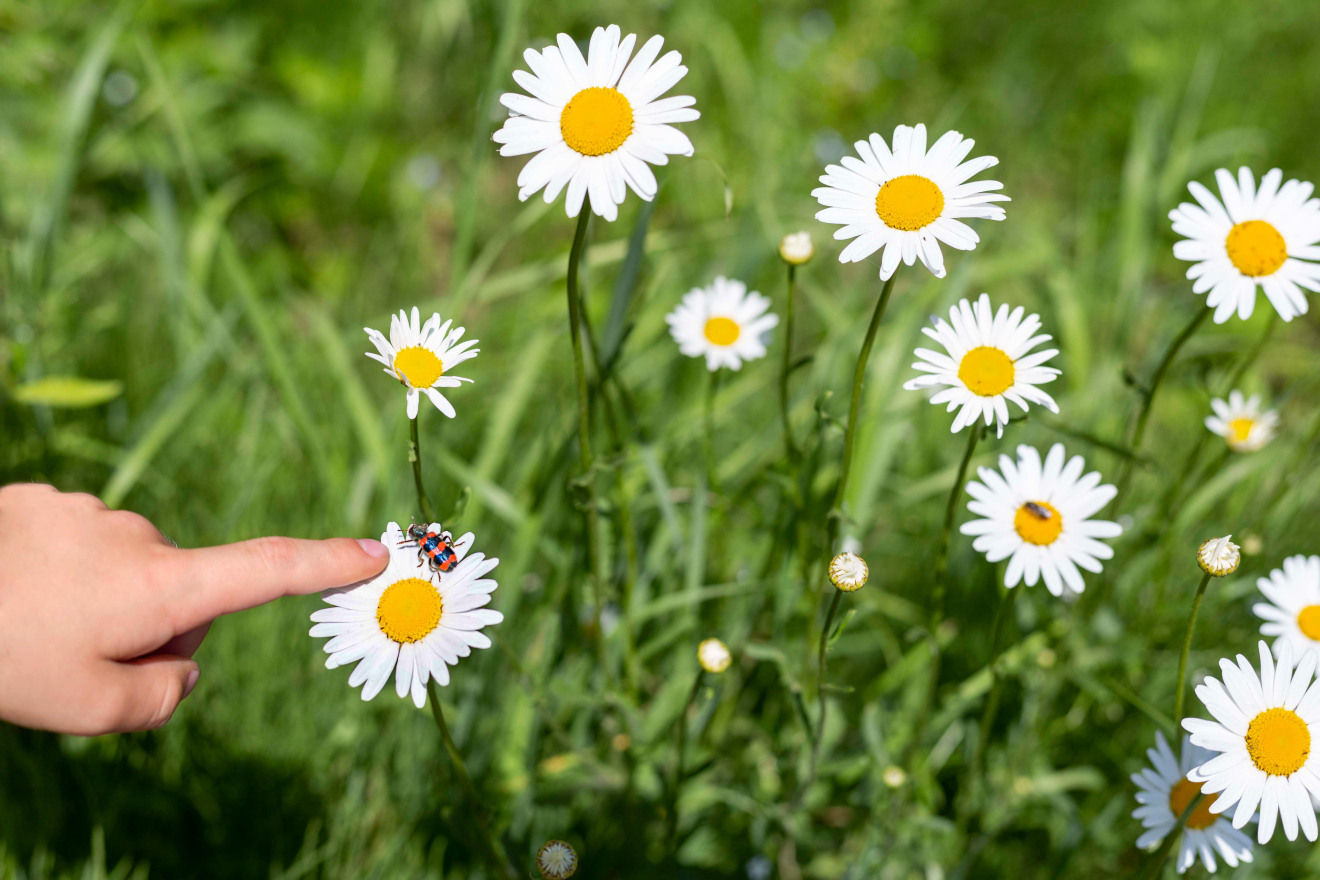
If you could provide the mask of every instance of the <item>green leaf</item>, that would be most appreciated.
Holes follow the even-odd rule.
[[[14,396],[21,403],[67,408],[82,408],[96,406],[119,397],[124,389],[122,383],[115,380],[95,380],[69,376],[51,376],[28,383],[15,389]]]

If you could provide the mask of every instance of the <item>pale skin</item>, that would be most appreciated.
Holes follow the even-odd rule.
[[[87,736],[157,728],[165,723],[198,683],[200,670],[193,657],[215,618],[249,609],[285,596],[309,594],[371,578],[385,568],[389,550],[371,539],[303,540],[268,536],[223,546],[182,550],[174,547],[150,521],[134,513],[109,509],[93,495],[63,493],[42,483],[0,486],[0,720],[28,727]]]

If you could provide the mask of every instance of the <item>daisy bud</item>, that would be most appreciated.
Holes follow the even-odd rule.
[[[865,561],[859,556],[851,552],[846,551],[835,556],[830,565],[829,572],[829,578],[835,587],[844,592],[855,592],[865,585],[869,576],[869,570]]]
[[[728,648],[719,638],[709,638],[699,644],[697,654],[699,663],[706,672],[714,674],[722,673],[730,666],[732,658]]]
[[[903,769],[895,765],[890,765],[883,771],[882,778],[885,785],[892,789],[900,788],[906,781],[906,774]]]
[[[570,844],[561,840],[550,840],[542,846],[538,852],[536,862],[538,870],[543,880],[565,880],[575,874],[578,864],[578,858],[576,852]]]
[[[1198,563],[1203,571],[1215,577],[1222,577],[1233,573],[1238,568],[1240,561],[1239,546],[1230,541],[1231,535],[1220,538],[1210,539],[1201,544],[1198,553]]]
[[[814,247],[809,233],[805,231],[800,231],[784,236],[779,245],[779,254],[784,262],[792,266],[800,266],[810,261],[814,254]]]

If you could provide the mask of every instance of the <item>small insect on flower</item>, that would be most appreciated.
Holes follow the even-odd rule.
[[[708,638],[699,644],[697,654],[699,663],[704,671],[714,674],[719,674],[727,670],[731,664],[732,658],[731,653],[726,645],[719,638]]]
[[[536,862],[538,870],[543,880],[564,880],[574,875],[578,866],[578,857],[573,847],[567,842],[560,840],[550,840],[541,847],[538,852]]]
[[[869,577],[869,569],[864,559],[854,553],[845,551],[836,555],[832,560],[829,569],[829,577],[833,585],[842,592],[853,592],[862,588],[866,583]]]
[[[439,579],[431,570],[421,569],[401,528],[391,521],[380,541],[390,549],[390,560],[382,574],[356,586],[327,591],[321,596],[330,606],[313,612],[310,636],[330,639],[325,645],[327,669],[357,663],[348,680],[350,687],[361,687],[364,701],[374,698],[394,674],[398,697],[411,697],[417,707],[424,707],[430,678],[442,687],[449,684],[449,668],[476,649],[490,648],[491,640],[480,630],[503,621],[502,613],[486,608],[498,583],[489,576],[500,560],[469,552],[475,539],[469,532],[448,545],[457,562]],[[439,524],[430,524],[427,534],[442,532]]]
[[[974,536],[973,547],[993,563],[1008,559],[1004,584],[1011,588],[1023,581],[1030,587],[1042,578],[1051,594],[1062,597],[1083,592],[1085,586],[1079,568],[1098,573],[1102,570],[1101,560],[1112,558],[1113,550],[1101,541],[1121,534],[1119,524],[1092,518],[1117,494],[1114,485],[1102,485],[1099,473],[1083,474],[1085,462],[1079,455],[1067,460],[1063,445],[1055,443],[1043,461],[1037,449],[1019,445],[1017,461],[1001,455],[999,471],[983,467],[978,470],[979,481],[968,482],[967,491],[973,497],[967,508],[979,517],[960,526],[961,533]]]
[[[1214,414],[1204,419],[1207,429],[1223,438],[1230,449],[1236,452],[1254,452],[1264,447],[1273,438],[1279,418],[1277,411],[1262,411],[1260,395],[1245,398],[1239,390],[1232,390],[1227,401],[1217,398],[1210,401]]]
[[[1197,556],[1199,565],[1204,572],[1216,577],[1224,577],[1236,571],[1240,562],[1240,548],[1229,539],[1233,536],[1229,535],[1224,537],[1209,539],[1200,545]]]
[[[437,524],[429,527],[414,523],[407,530],[403,544],[414,543],[418,545],[418,566],[427,565],[438,574],[450,572],[458,562],[452,535],[448,530],[444,530]]]
[[[1320,255],[1315,246],[1320,240],[1320,200],[1312,199],[1313,185],[1296,179],[1284,182],[1279,168],[1265,173],[1257,187],[1251,170],[1241,166],[1236,179],[1226,168],[1215,171],[1220,199],[1195,180],[1187,186],[1198,204],[1182,203],[1170,213],[1174,232],[1185,237],[1173,246],[1175,258],[1193,263],[1186,274],[1193,282],[1193,293],[1207,295],[1206,306],[1214,309],[1214,322],[1225,323],[1235,312],[1244,321],[1253,314],[1259,287],[1284,322],[1307,312],[1308,304],[1303,290],[1320,291],[1320,263],[1314,262]]]

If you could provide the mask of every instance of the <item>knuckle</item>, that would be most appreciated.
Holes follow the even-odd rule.
[[[97,496],[87,493],[78,492],[76,493],[69,493],[64,496],[71,504],[75,504],[96,509],[108,509],[102,500]]]
[[[296,542],[289,538],[283,537],[264,537],[256,539],[252,542],[252,549],[255,556],[261,565],[270,571],[275,572],[286,570],[295,564],[299,555]]]

